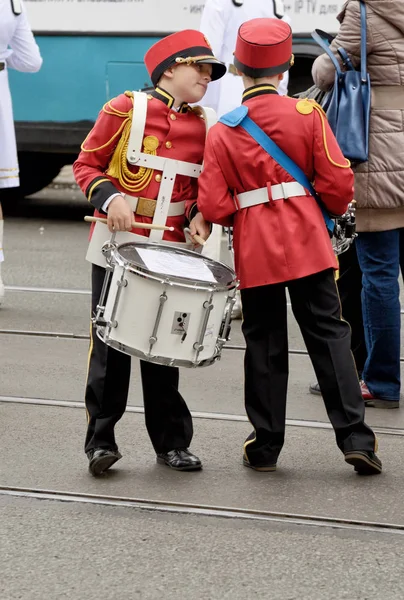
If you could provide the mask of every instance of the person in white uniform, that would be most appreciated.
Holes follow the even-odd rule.
[[[19,187],[19,172],[13,114],[11,98],[8,80],[8,69],[12,68],[23,72],[35,72],[39,70],[42,64],[42,59],[27,19],[25,8],[21,0],[0,0],[0,189]],[[2,209],[0,203],[0,305],[4,296],[4,287],[1,275],[1,264],[4,260],[3,245],[3,231],[4,225]]]
[[[254,18],[278,18],[290,23],[289,17],[285,13],[283,0],[206,0],[200,23],[200,30],[205,36],[219,60],[225,63],[228,71],[222,79],[211,83],[203,99],[203,105],[212,108],[216,111],[218,118],[240,105],[244,89],[242,78],[238,73],[233,63],[233,55],[236,44],[238,30],[243,23]],[[239,319],[242,315],[240,294],[238,291],[232,313],[232,319]],[[278,88],[278,94],[287,96],[289,76],[288,71],[283,74],[283,78]],[[234,266],[233,257],[226,255],[221,257],[224,262]]]
[[[283,0],[206,0],[200,23],[200,31],[205,35],[218,59],[227,65],[227,73],[221,80],[211,83],[206,94],[203,99],[203,105],[213,108],[216,112],[219,118],[241,104],[241,100],[244,89],[242,79],[238,74],[233,64],[233,54],[236,44],[237,34],[241,24],[254,18],[278,18],[290,23],[289,17],[285,14]],[[280,84],[278,91],[282,96],[287,94],[289,76],[286,71]]]

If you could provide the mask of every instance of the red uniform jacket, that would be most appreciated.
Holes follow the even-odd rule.
[[[154,171],[149,184],[136,193],[127,190],[118,179],[106,173],[115,150],[125,130],[129,133],[131,122],[131,109],[136,110],[131,94],[125,93],[107,103],[101,111],[93,128],[83,144],[82,150],[73,166],[75,178],[83,192],[96,209],[95,216],[105,216],[100,210],[105,201],[114,193],[121,192],[134,196],[139,196],[155,200],[158,195],[161,178],[161,171]],[[206,132],[204,120],[186,104],[182,105],[178,112],[171,109],[174,99],[166,92],[157,88],[148,97],[147,116],[144,137],[155,136],[158,140],[157,155],[198,164],[202,163]],[[171,202],[186,201],[186,217],[191,218],[196,212],[197,179],[184,176],[177,176]],[[167,225],[175,227],[175,232],[164,232],[164,240],[184,242],[183,228],[185,223],[185,216],[167,217]],[[138,172],[138,167],[127,164],[125,152],[121,152],[121,157],[132,174]],[[148,223],[153,222],[151,217],[136,215],[136,221]],[[149,230],[135,229],[136,234],[149,236]],[[122,131],[115,136],[121,127]]]
[[[277,163],[241,127],[231,128],[218,122],[209,132],[204,159],[204,170],[199,179],[198,208],[208,221],[234,227],[234,242],[235,264],[241,289],[294,280],[333,267],[338,267],[322,214],[314,198],[310,195],[275,201],[239,210],[233,195],[271,185],[293,181],[292,177]],[[350,168],[342,168],[332,163],[347,164],[325,118],[306,101],[303,105],[307,114],[301,114],[296,107],[298,100],[279,96],[273,87],[260,85],[246,90],[242,98],[249,110],[248,115],[296,162],[314,184],[326,207],[333,214],[343,214],[353,197],[353,174]],[[323,135],[323,120],[326,145]]]

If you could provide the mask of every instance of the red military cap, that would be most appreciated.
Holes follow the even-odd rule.
[[[292,30],[286,22],[275,18],[257,18],[243,23],[239,28],[234,56],[234,64],[241,72],[250,77],[256,78],[270,76],[285,72],[293,65],[292,42]]]
[[[226,70],[226,66],[215,57],[208,41],[202,33],[196,30],[184,30],[165,37],[152,46],[146,53],[144,58],[145,64],[154,86],[155,86],[166,69],[177,64],[207,63],[212,64],[212,80],[217,80],[225,74]]]

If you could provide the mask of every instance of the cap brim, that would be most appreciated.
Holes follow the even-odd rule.
[[[200,64],[212,64],[212,73],[211,80],[214,81],[219,79],[224,76],[227,70],[226,65],[214,57],[210,58],[205,58],[195,61],[195,63]]]

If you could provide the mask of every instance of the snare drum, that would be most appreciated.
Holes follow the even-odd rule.
[[[340,216],[334,218],[335,225],[334,232],[332,239],[332,244],[334,252],[337,256],[347,251],[357,236],[356,231],[356,202],[354,201],[349,204],[347,212]]]
[[[231,311],[237,286],[235,272],[227,266],[189,250],[150,243],[139,242],[110,246],[106,276],[95,320],[97,335],[108,345],[118,350],[145,360],[163,365],[189,367],[208,366],[219,358],[230,328]]]

